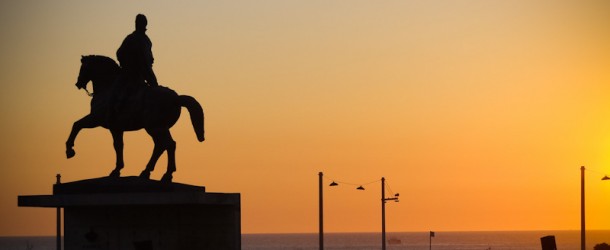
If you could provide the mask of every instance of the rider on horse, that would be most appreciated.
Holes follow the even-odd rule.
[[[144,84],[150,86],[158,86],[157,80],[152,68],[154,60],[152,52],[152,42],[146,34],[147,18],[142,14],[137,14],[135,22],[135,31],[126,37],[117,51],[117,58],[125,76],[130,83]]]
[[[117,58],[120,64],[122,71],[118,79],[115,81],[113,90],[114,94],[111,98],[112,107],[109,111],[108,116],[108,122],[116,121],[116,114],[127,112],[133,112],[138,109],[142,108],[142,89],[148,86],[153,87],[159,86],[157,80],[152,68],[154,60],[152,52],[152,42],[146,34],[147,18],[142,14],[137,14],[135,22],[135,31],[130,34],[125,38],[117,52]]]
[[[75,157],[74,143],[79,131],[85,128],[92,128],[101,126],[110,130],[113,137],[113,143],[117,157],[115,169],[111,172],[110,176],[116,177],[120,176],[120,170],[124,167],[123,154],[123,132],[132,131],[143,129],[152,137],[155,144],[153,154],[140,177],[148,179],[162,153],[167,151],[168,161],[167,171],[160,180],[171,183],[172,173],[176,171],[175,155],[176,143],[173,139],[169,130],[177,121],[180,115],[182,107],[186,107],[190,115],[192,124],[199,141],[204,141],[204,116],[202,107],[192,96],[180,95],[166,87],[159,86],[152,68],[153,58],[151,49],[152,43],[145,33],[147,22],[145,15],[138,14],[136,18],[136,30],[125,38],[116,54],[122,69],[111,58],[100,56],[82,56],[81,61],[81,67],[76,85],[78,89],[85,88],[90,81],[97,95],[91,95],[91,113],[75,122],[66,143],[66,154],[67,158]]]

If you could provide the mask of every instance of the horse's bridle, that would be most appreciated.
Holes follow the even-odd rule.
[[[89,92],[87,88],[86,89],[86,85],[83,89],[87,92],[86,93],[89,97],[93,97],[94,93],[93,92]]]
[[[89,97],[93,97],[94,93],[93,92],[89,92],[87,88],[87,84],[86,83],[84,84],[80,84],[79,85],[80,81],[75,84],[76,85],[78,89],[84,89],[86,93]],[[85,86],[80,86],[80,85],[84,85]]]

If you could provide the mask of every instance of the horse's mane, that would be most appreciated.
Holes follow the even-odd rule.
[[[104,64],[109,66],[112,67],[113,70],[117,70],[121,68],[119,66],[116,62],[116,61],[111,58],[105,56],[99,55],[88,55],[86,56],[82,56],[81,62],[99,62],[100,64]]]

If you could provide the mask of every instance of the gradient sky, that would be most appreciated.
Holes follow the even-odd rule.
[[[88,113],[90,97],[75,88],[81,55],[98,54],[113,57],[123,38],[133,30],[136,13],[147,14],[155,59],[154,68],[160,83],[199,100],[206,113],[206,142],[198,143],[185,110],[172,132],[177,143],[177,182],[206,186],[209,192],[238,192],[242,194],[242,233],[317,232],[318,171],[326,173],[325,186],[333,180],[357,184],[377,181],[384,175],[393,191],[401,193],[401,202],[387,205],[387,231],[579,229],[580,165],[587,166],[587,225],[589,229],[610,229],[610,182],[599,181],[610,169],[610,5],[607,1],[500,1],[478,0],[452,1],[315,1],[87,1],[65,0],[49,1],[0,1],[0,139],[0,215],[0,235],[54,235],[54,209],[17,208],[17,195],[50,194],[58,172],[65,182],[105,176],[113,169],[114,155],[110,133],[102,128],[82,131],[76,142],[77,157],[66,160],[63,147],[72,123]],[[325,229],[329,232],[380,231],[380,183],[372,182],[359,192],[352,186],[325,187]],[[143,130],[125,134],[125,176],[140,174],[154,146]],[[165,155],[151,176],[158,180],[165,171]]]

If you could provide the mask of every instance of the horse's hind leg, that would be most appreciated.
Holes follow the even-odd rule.
[[[173,139],[169,130],[166,130],[166,133],[164,133],[164,143],[165,141],[167,148],[166,146],[168,157],[168,165],[166,173],[163,176],[161,180],[163,182],[172,182],[173,177],[172,173],[176,171],[176,164],[175,157],[176,143]]]
[[[162,138],[162,134],[160,131],[151,129],[146,129],[147,133],[152,137],[154,143],[154,147],[153,152],[149,161],[147,164],[146,169],[141,172],[140,177],[148,179],[150,178],[150,172],[152,172],[153,171],[158,160],[161,155],[166,149],[163,142]]]
[[[116,156],[116,164],[115,169],[111,172],[110,177],[119,177],[120,175],[120,170],[124,167],[123,154],[123,131],[117,130],[111,130],[111,132],[113,139],[113,145],[115,150]]]
[[[82,128],[92,128],[96,127],[100,125],[93,117],[91,114],[88,115],[75,122],[74,123],[71,132],[67,141],[66,142],[66,154],[67,158],[71,158],[75,156],[75,152],[73,148],[76,137]]]

